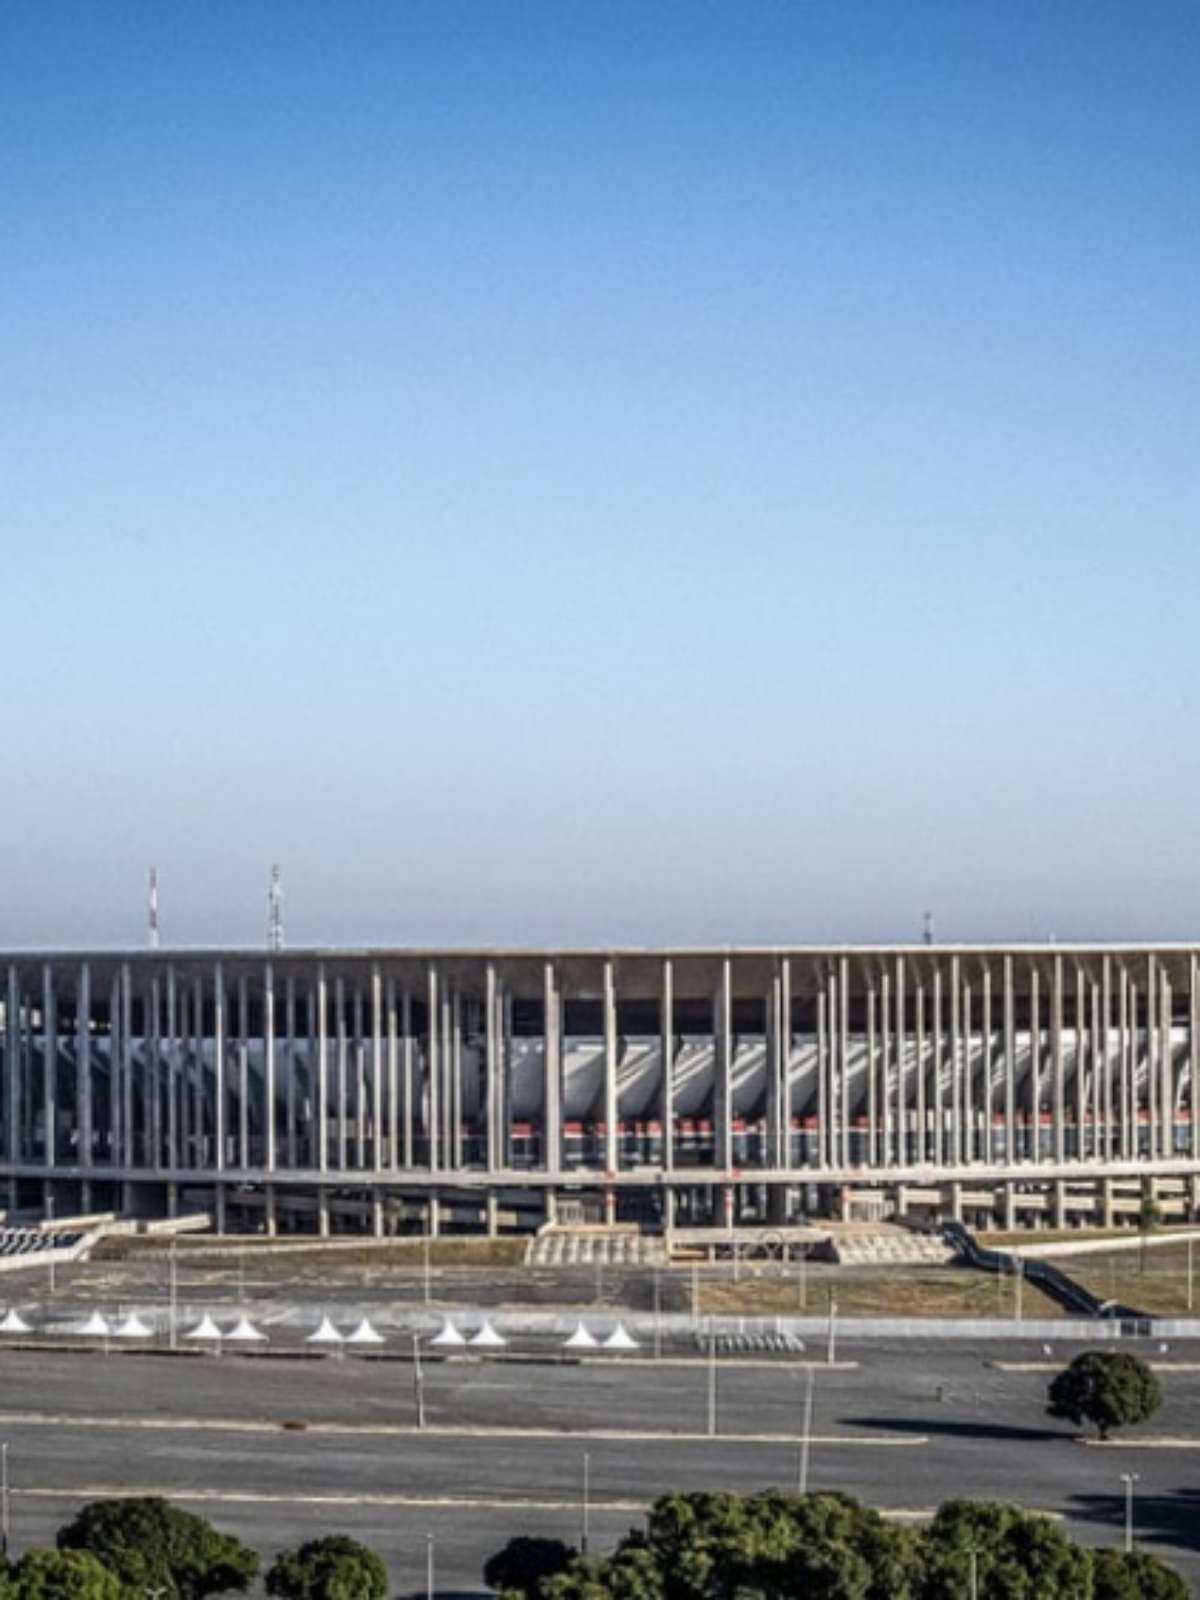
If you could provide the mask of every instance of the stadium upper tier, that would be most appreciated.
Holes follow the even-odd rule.
[[[1198,947],[918,947],[650,952],[240,951],[0,955],[0,1169],[7,1173],[249,1177],[354,1175],[378,1183],[418,1174],[671,1173],[778,1176],[1037,1164],[1187,1161],[1200,1152],[1200,1107],[1192,1089],[1200,1063]]]

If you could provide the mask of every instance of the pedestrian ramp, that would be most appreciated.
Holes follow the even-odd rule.
[[[590,1228],[573,1228],[552,1226],[544,1229],[527,1242],[525,1258],[526,1265],[545,1267],[627,1267],[664,1265],[667,1259],[662,1238],[652,1235],[644,1235],[636,1229]]]

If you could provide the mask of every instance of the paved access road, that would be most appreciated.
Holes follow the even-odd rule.
[[[344,1531],[362,1538],[385,1556],[398,1592],[424,1589],[428,1535],[433,1535],[436,1585],[441,1592],[479,1590],[482,1561],[516,1531],[580,1537],[585,1453],[589,1464],[592,1547],[609,1547],[656,1495],[672,1488],[750,1488],[796,1484],[806,1371],[799,1367],[722,1364],[717,1373],[717,1438],[707,1437],[709,1375],[705,1366],[459,1360],[425,1365],[425,1432],[415,1428],[414,1370],[408,1361],[12,1351],[0,1352],[0,1439],[8,1441],[14,1546],[45,1542],[83,1500],[112,1492],[164,1492],[247,1539],[265,1554],[321,1532]],[[857,1367],[816,1371],[809,1486],[846,1489],[878,1507],[917,1514],[955,1496],[1004,1498],[1064,1516],[1073,1535],[1091,1542],[1119,1542],[1123,1515],[1122,1472],[1136,1471],[1138,1527],[1144,1543],[1175,1561],[1193,1584],[1200,1583],[1200,1450],[1084,1446],[1043,1415],[1046,1372],[1009,1370],[1002,1363],[1046,1360],[1041,1346],[855,1342],[843,1338],[838,1353]],[[1169,1404],[1153,1430],[1200,1443],[1200,1370],[1163,1373]],[[1186,1363],[1190,1352],[1180,1345],[1159,1359]]]

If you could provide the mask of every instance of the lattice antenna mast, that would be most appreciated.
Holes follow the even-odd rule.
[[[283,949],[284,943],[283,912],[283,896],[280,866],[276,864],[271,866],[268,900],[268,948],[275,951]]]
[[[147,926],[148,946],[151,950],[157,950],[159,946],[158,868],[152,865],[149,870],[148,895],[148,922]]]
[[[934,942],[934,923],[933,912],[926,910],[923,915],[923,943],[927,946],[931,946]]]

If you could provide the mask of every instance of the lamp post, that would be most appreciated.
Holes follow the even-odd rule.
[[[433,1600],[435,1590],[434,1539],[431,1531],[426,1537],[426,1600]]]
[[[412,1340],[415,1398],[418,1430],[423,1430],[425,1426],[425,1408],[423,1382],[423,1371],[420,1352],[418,1335],[414,1332]]]
[[[7,1558],[10,1540],[10,1506],[8,1460],[9,1445],[4,1441],[0,1446],[0,1555]]]
[[[829,1306],[828,1327],[827,1362],[830,1366],[834,1363],[836,1356],[837,1300],[831,1295]]]
[[[969,1600],[978,1600],[978,1546],[971,1545],[966,1548],[969,1561]]]
[[[49,1291],[52,1298],[56,1292],[56,1269],[53,1226],[48,1229],[49,1236],[48,1243]],[[47,1221],[52,1225],[54,1218],[54,1197],[51,1189],[46,1196],[46,1207]]]
[[[717,1431],[717,1375],[716,1352],[716,1336],[711,1314],[709,1320],[709,1351],[707,1397],[707,1432],[710,1437],[715,1436]]]
[[[590,1455],[587,1451],[583,1453],[583,1480],[581,1518],[580,1554],[585,1557],[588,1553],[589,1541],[590,1503]]]
[[[173,1351],[177,1349],[178,1338],[177,1333],[177,1237],[173,1235],[170,1242],[168,1254],[168,1338],[169,1348]]]
[[[798,1493],[803,1496],[807,1494],[815,1379],[815,1367],[810,1363],[807,1370],[803,1418],[803,1425],[797,1484]]]
[[[1125,1487],[1125,1539],[1124,1546],[1126,1554],[1131,1554],[1134,1549],[1134,1484],[1139,1480],[1139,1473],[1124,1473],[1119,1476]]]

